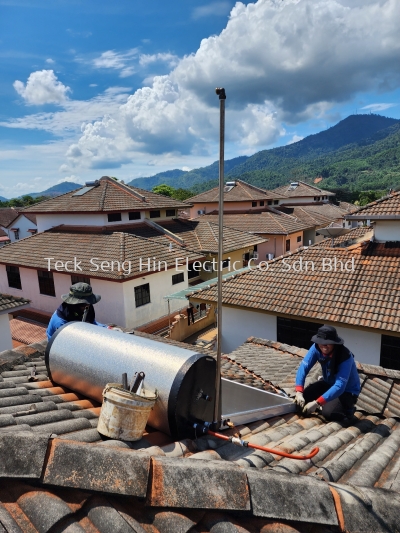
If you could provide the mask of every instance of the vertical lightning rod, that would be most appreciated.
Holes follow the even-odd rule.
[[[219,173],[219,205],[218,210],[219,214],[218,221],[219,226],[218,245],[217,300],[217,361],[216,384],[215,386],[216,392],[214,414],[214,424],[219,427],[221,419],[221,357],[222,335],[222,278],[223,272],[222,268],[223,258],[223,222],[224,200],[224,148],[225,126],[225,106],[226,94],[224,88],[217,88],[215,93],[219,96],[220,108],[220,128]]]

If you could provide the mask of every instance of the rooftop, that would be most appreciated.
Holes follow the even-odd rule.
[[[330,248],[317,244],[269,262],[269,267],[267,271],[257,268],[238,275],[223,282],[223,303],[229,305],[261,310],[270,313],[359,326],[393,332],[400,332],[400,242],[377,243],[365,241],[346,248]],[[192,295],[196,299],[216,302],[216,285]],[[296,260],[297,271],[292,267]]]
[[[12,221],[16,219],[19,213],[18,212],[15,208],[11,207],[7,207],[3,208],[0,208],[0,226],[7,227]]]
[[[264,452],[242,447],[208,436],[171,443],[161,432],[149,430],[141,441],[131,443],[103,439],[96,429],[100,406],[49,381],[43,361],[44,343],[0,353],[0,476],[7,479],[6,485],[0,486],[0,523],[7,532],[68,532],[107,533],[117,531],[123,533],[295,533],[382,532],[397,531],[400,506],[399,462],[400,458],[399,393],[400,373],[376,367],[359,367],[362,389],[355,418],[350,422],[325,422],[321,417],[300,418],[294,413],[238,427],[225,433],[239,432],[246,441],[292,453],[305,453],[317,445],[320,451],[312,460],[295,461]],[[223,372],[225,377],[270,390],[280,387],[290,391],[296,370],[304,354],[301,349],[260,339],[250,339],[242,347],[223,359]],[[37,382],[28,382],[33,365],[37,365]]]
[[[155,224],[145,222],[137,224],[113,226],[113,230],[121,231],[155,241],[161,243],[169,243],[172,241],[178,244],[181,240],[186,249],[201,253],[212,253],[214,254],[218,252],[218,224],[205,220],[188,220],[179,218],[165,221],[159,221]],[[264,242],[264,239],[250,234],[244,231],[224,226],[224,244],[223,242],[224,253],[228,253],[242,248],[247,247]],[[167,229],[167,234],[162,231]]]
[[[326,204],[316,205],[292,206],[294,207],[287,206],[283,207],[279,206],[279,210],[294,217],[298,220],[310,226],[317,226],[326,225],[334,221],[343,219],[349,211],[327,202]]]
[[[126,185],[107,176],[100,178],[98,186],[86,187],[63,194],[28,207],[21,211],[22,214],[29,213],[35,214],[54,213],[62,212],[65,213],[88,213],[133,211],[166,208],[187,208],[187,204],[171,198],[145,190]],[[80,192],[85,194],[76,194]],[[86,193],[83,189],[87,189]]]
[[[107,231],[99,234],[99,228],[94,227],[92,232],[89,227],[84,230],[72,226],[64,229],[55,228],[12,243],[0,248],[0,264],[12,265],[45,270],[49,270],[49,261],[45,258],[54,258],[50,263],[50,270],[57,271],[55,267],[55,261],[74,261],[75,257],[82,271],[78,268],[69,263],[68,268],[84,275],[88,275],[92,278],[98,278],[122,281],[144,275],[140,268],[140,258],[142,258],[142,270],[147,268],[146,264],[147,259],[155,257],[157,261],[166,261],[168,268],[174,268],[177,257],[182,259],[182,248],[175,247],[171,251],[167,242],[160,242],[123,232]],[[201,259],[203,255],[189,250],[184,252],[190,262]],[[113,267],[99,268],[102,261],[114,262]],[[59,264],[58,271],[66,272],[66,269]],[[125,272],[116,262],[122,265],[125,261]],[[130,273],[128,266],[130,261]]]
[[[6,294],[0,294],[0,314],[2,314],[9,311],[20,307],[29,305],[30,300],[23,298],[16,297]]]
[[[250,233],[263,234],[279,234],[286,235],[289,233],[299,232],[314,226],[305,223],[298,220],[294,217],[278,211],[266,211],[262,213],[246,214],[224,214],[223,220],[224,226],[242,230]],[[218,215],[212,214],[206,214],[195,220],[203,221],[208,221],[218,223]]]
[[[272,200],[285,197],[270,191],[265,190],[240,180],[237,179],[227,183],[235,183],[235,185],[231,185],[226,184],[224,190],[224,202],[252,201],[253,200]],[[186,202],[190,203],[215,202],[219,202],[219,186],[210,190],[206,191],[188,199]]]
[[[352,219],[359,220],[368,219],[372,220],[377,219],[400,219],[400,190],[399,192],[393,193],[369,204],[346,216],[346,219]]]
[[[319,188],[301,181],[295,181],[287,185],[282,186],[272,190],[274,194],[288,198],[298,197],[302,197],[327,196],[335,196],[335,193],[330,192]]]

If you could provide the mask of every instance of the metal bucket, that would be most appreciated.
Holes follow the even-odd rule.
[[[98,432],[113,439],[129,441],[136,441],[142,438],[150,413],[157,399],[157,393],[153,394],[143,391],[140,395],[129,391],[122,388],[120,384],[114,383],[108,383],[103,392],[103,402],[97,428]]]

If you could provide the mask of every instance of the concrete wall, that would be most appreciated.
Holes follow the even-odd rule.
[[[374,235],[376,240],[381,241],[400,241],[400,220],[379,220],[375,222],[375,228]]]
[[[315,196],[297,197],[286,198],[282,200],[279,201],[280,204],[287,205],[296,205],[307,204],[317,202],[329,203],[329,198],[335,198],[333,197],[327,197],[320,195],[318,195],[316,192]],[[319,202],[314,200],[315,197],[319,197],[320,198]]]
[[[198,311],[195,315],[195,322],[188,325],[186,311],[184,316],[178,315],[176,319],[171,322],[172,326],[169,337],[173,340],[182,341],[187,338],[194,334],[211,325],[216,324],[216,320],[214,306],[211,306],[201,318],[196,318],[199,316]]]
[[[186,271],[184,274],[184,282],[178,284],[172,285],[172,275],[176,274],[175,268],[167,271],[163,271],[132,280],[123,283],[124,304],[125,314],[125,327],[135,327],[146,323],[168,313],[168,302],[162,297],[177,292],[188,287],[187,276]],[[135,301],[135,287],[142,285],[147,283],[150,285],[150,303],[144,305],[136,308]],[[183,300],[170,300],[170,311],[181,309]]]
[[[36,225],[24,216],[20,215],[12,224],[11,227],[19,228],[19,241],[24,238],[29,237],[33,234],[29,232],[28,233],[28,229],[35,229]],[[15,236],[15,232],[8,229],[6,230],[10,238],[11,242],[16,242]]]
[[[257,206],[253,207],[252,204],[252,200],[248,201],[224,202],[224,212],[233,211],[245,210],[258,209],[268,206],[268,200],[264,200],[264,205],[260,207],[260,200],[256,200]],[[194,204],[193,207],[188,209],[190,218],[197,218],[200,216],[197,211],[201,210],[205,211],[206,214],[218,209],[219,202],[205,202]],[[277,202],[281,203],[281,199]],[[279,205],[273,203],[271,205],[275,205]]]
[[[12,340],[10,327],[9,320],[9,316],[7,313],[0,315],[0,351],[8,350],[12,349]]]
[[[122,224],[132,224],[140,222],[140,220],[129,220],[129,212],[121,212],[121,221],[113,222],[108,222],[107,213],[86,213],[88,214],[80,213],[75,214],[61,213],[53,213],[37,215],[38,232],[44,231],[52,227],[63,224],[68,225],[110,226]],[[150,219],[150,211],[145,211],[141,212],[141,220],[148,218],[151,220],[157,221],[174,218],[172,217],[166,217],[166,209],[160,209],[160,217]]]
[[[222,352],[228,354],[244,343],[248,337],[253,336],[266,339],[276,340],[277,324],[276,316],[270,315],[264,313],[223,306],[222,329]]]
[[[380,365],[381,335],[382,334],[363,330],[333,325],[336,327],[339,336],[343,338],[347,347],[351,350],[354,355],[356,360],[362,363],[376,365]]]
[[[242,249],[227,253],[223,254],[223,259],[227,259],[230,258],[230,268],[223,268],[223,274],[225,274],[243,268],[243,254],[253,251],[254,247],[250,246]],[[204,270],[200,272],[200,274],[202,280],[206,281],[217,277],[217,271],[208,272]],[[212,261],[213,257],[215,260],[215,264],[218,264],[217,255],[207,257],[207,261]],[[234,266],[235,261],[236,262],[235,269]],[[207,264],[208,268],[211,265]]]

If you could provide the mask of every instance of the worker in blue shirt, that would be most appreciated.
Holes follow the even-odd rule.
[[[349,418],[355,413],[355,405],[361,389],[360,382],[353,354],[344,345],[344,340],[338,336],[335,327],[324,325],[318,329],[317,334],[312,337],[311,341],[314,342],[301,363],[296,376],[296,393],[295,402],[305,416],[310,415],[321,408],[322,414],[331,419],[337,419]],[[320,363],[323,375],[321,380],[304,387],[305,379],[309,372],[316,362]]]
[[[91,285],[81,282],[71,286],[69,293],[61,296],[62,303],[53,314],[46,331],[47,336],[49,340],[57,329],[68,322],[77,321],[84,321],[102,327],[109,327],[100,323],[95,320],[95,314],[93,305],[101,299],[100,295],[93,294]]]

